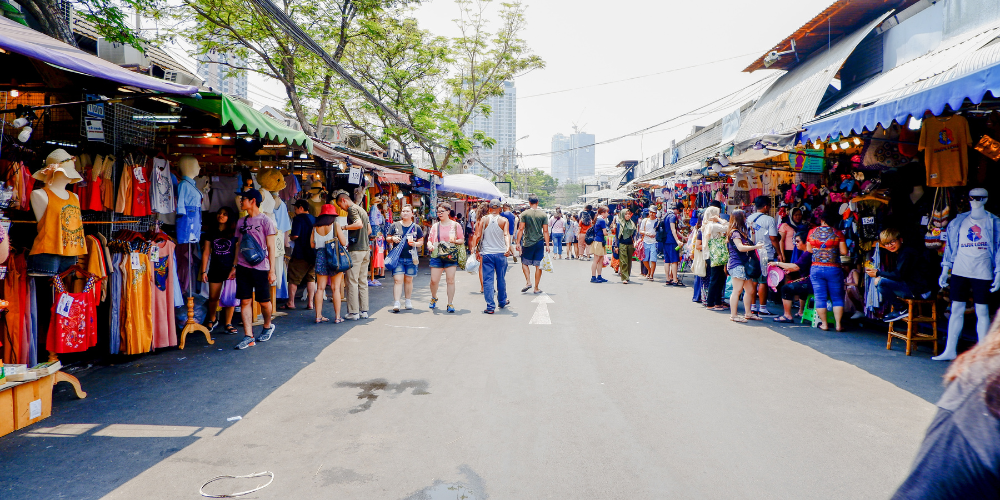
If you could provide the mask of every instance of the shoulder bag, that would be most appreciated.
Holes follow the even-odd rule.
[[[239,250],[241,255],[246,262],[252,266],[255,266],[263,261],[266,257],[266,253],[257,241],[252,236],[248,234],[247,223],[249,216],[245,216],[241,230],[240,246]]]
[[[324,246],[328,271],[333,269],[337,273],[349,271],[352,267],[352,261],[349,252],[345,246],[341,244],[339,238],[335,235],[333,239],[325,243]]]
[[[414,222],[411,226],[404,231],[401,237],[401,242],[397,244],[389,251],[384,260],[384,267],[388,269],[396,268],[395,267],[398,261],[401,256],[403,247],[406,245],[405,241],[408,235],[416,223]],[[399,227],[403,227],[401,223]]]
[[[436,223],[438,240],[435,246],[432,257],[437,258],[443,262],[450,263],[454,262],[457,263],[459,259],[459,251],[457,246],[449,242],[441,241],[440,230],[440,223]]]

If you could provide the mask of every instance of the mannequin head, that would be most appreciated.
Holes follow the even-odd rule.
[[[975,188],[969,191],[970,203],[973,212],[975,212],[983,209],[987,200],[988,195],[988,191],[983,188]]]
[[[78,173],[75,167],[75,162],[76,158],[70,155],[64,149],[55,149],[46,158],[46,166],[35,172],[32,176],[36,179],[44,181],[49,189],[64,190],[67,184],[82,181],[82,176]]]
[[[182,176],[192,178],[197,177],[200,172],[200,166],[197,159],[193,156],[189,155],[184,155],[179,159],[178,164]]]

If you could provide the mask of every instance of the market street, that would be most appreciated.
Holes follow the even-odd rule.
[[[230,349],[235,338],[217,334],[214,347],[195,337],[184,351],[169,351],[120,365],[76,372],[91,396],[73,400],[65,387],[57,390],[52,418],[0,440],[4,466],[0,487],[1,498],[198,498],[199,486],[217,475],[273,471],[274,483],[248,498],[363,498],[367,499],[456,498],[456,491],[474,499],[561,498],[838,498],[887,498],[905,477],[932,416],[946,363],[931,362],[926,347],[906,358],[900,345],[885,351],[885,336],[872,331],[837,334],[799,326],[772,330],[772,322],[738,326],[690,301],[691,288],[663,288],[662,281],[621,286],[609,271],[610,284],[587,284],[589,262],[558,261],[541,283],[550,301],[519,292],[523,280],[518,266],[507,272],[512,308],[487,317],[474,275],[459,271],[455,315],[427,309],[426,267],[418,274],[413,311],[391,314],[391,288],[372,288],[374,316],[366,321],[316,326],[303,310],[280,319],[273,339],[242,352]],[[248,490],[263,481],[253,479],[215,483],[205,490],[214,494]],[[552,324],[531,320],[543,305]]]

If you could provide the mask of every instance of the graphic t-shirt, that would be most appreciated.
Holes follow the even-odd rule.
[[[958,247],[955,257],[952,273],[959,276],[993,281],[994,276],[990,248],[993,240],[992,229],[989,219],[983,220],[975,220],[970,216],[963,221],[959,230]]]
[[[544,240],[543,227],[548,225],[548,217],[541,209],[530,209],[525,211],[521,215],[521,221],[525,226],[523,238],[523,246],[529,247],[534,245]]]
[[[968,148],[971,142],[971,136],[967,120],[958,114],[950,117],[931,117],[924,119],[921,131],[918,148],[925,152],[926,178],[926,185],[930,187],[950,187],[966,185],[968,176]]]
[[[251,237],[259,244],[266,254],[268,250],[266,242],[266,237],[277,233],[275,222],[263,213],[261,213],[256,216],[252,217],[247,216],[240,219],[237,225],[237,235],[242,243],[242,238]],[[256,265],[250,265],[243,257],[242,253],[237,250],[237,265],[253,269],[262,270],[270,270],[269,258],[266,257]]]
[[[305,213],[296,215],[292,222],[292,228],[289,237],[296,237],[293,250],[291,254],[291,258],[305,260],[312,263],[315,259],[315,252],[308,242],[315,224],[315,218],[309,213]]]
[[[603,244],[605,243],[605,237],[604,232],[608,227],[607,221],[603,218],[598,218],[593,227],[594,227],[595,242]]]
[[[763,250],[765,251],[768,260],[773,260],[775,252],[774,246],[771,242],[770,237],[778,237],[779,233],[774,218],[761,212],[758,212],[748,217],[747,223],[755,244],[764,244]]]
[[[204,233],[202,241],[209,243],[210,252],[209,269],[220,272],[224,271],[227,273],[232,269],[236,254],[236,245],[238,240],[236,236],[226,235],[217,232],[212,233]]]

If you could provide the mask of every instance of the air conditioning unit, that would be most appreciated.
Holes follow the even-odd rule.
[[[119,43],[111,42],[103,38],[99,38],[97,42],[97,53],[98,57],[105,60],[120,66],[130,67],[147,68],[151,65],[151,60],[146,54],[132,46]]]
[[[362,134],[351,134],[347,136],[346,145],[348,147],[359,151],[363,151],[367,150],[367,142],[366,137]]]
[[[324,125],[319,128],[317,135],[319,139],[332,143],[343,143],[345,138],[343,128],[339,126],[331,125]]]
[[[204,79],[183,71],[171,70],[164,70],[164,80],[183,85],[191,85],[201,87],[204,83]]]

